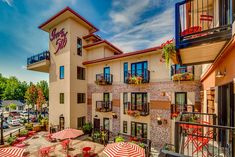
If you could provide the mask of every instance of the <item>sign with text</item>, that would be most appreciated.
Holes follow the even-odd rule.
[[[60,50],[64,48],[66,46],[67,42],[67,33],[69,32],[65,32],[63,27],[60,31],[56,31],[58,30],[55,28],[54,28],[51,33],[50,36],[50,40],[51,42],[55,40],[57,42],[55,43],[57,47],[56,50],[55,54]]]

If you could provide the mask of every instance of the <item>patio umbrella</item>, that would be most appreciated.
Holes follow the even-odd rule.
[[[116,143],[108,144],[105,148],[103,152],[109,157],[138,157],[136,156],[140,157],[144,157],[145,155],[145,150],[137,145],[133,143],[127,142],[120,142]]]
[[[6,148],[1,148],[0,151],[0,157],[22,157],[25,150],[25,149],[14,147],[10,147]]]
[[[52,138],[58,139],[62,140],[67,139],[75,138],[79,136],[84,134],[83,131],[75,129],[68,128],[66,129],[65,129],[56,133],[52,134]]]

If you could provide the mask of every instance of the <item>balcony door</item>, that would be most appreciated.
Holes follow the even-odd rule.
[[[109,81],[110,79],[110,67],[104,67],[104,77],[106,81]]]
[[[142,111],[147,103],[147,93],[131,93],[131,109],[133,110],[137,110]]]
[[[108,93],[104,93],[103,96],[103,101],[105,102],[109,102],[110,100],[110,94]]]
[[[186,105],[187,103],[187,93],[185,92],[176,92],[175,95],[175,104],[180,105]]]
[[[100,130],[100,119],[94,118],[94,124],[93,122],[94,126],[94,130]]]
[[[132,63],[131,66],[131,74],[134,76],[141,76],[145,78],[147,78],[147,73],[148,75],[147,71],[148,67],[147,61],[145,61],[143,62]]]

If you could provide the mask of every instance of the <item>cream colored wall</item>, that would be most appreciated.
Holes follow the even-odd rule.
[[[103,58],[112,56],[114,55],[114,51],[107,47],[108,46],[100,45],[102,46],[95,47],[88,50],[87,51],[88,60],[94,60]]]
[[[113,83],[123,83],[123,77],[124,79],[123,72],[123,64],[128,61],[128,65],[129,71],[131,68],[131,63],[146,61],[148,62],[148,69],[150,72],[150,82],[171,81],[170,70],[171,69],[166,67],[165,63],[160,62],[161,57],[161,53],[160,51],[156,52],[152,54],[138,55],[131,57],[126,57],[122,59],[117,60],[113,60],[105,62],[101,62],[96,64],[89,65],[87,66],[88,72],[88,83],[90,84],[94,83],[96,78],[96,74],[104,73],[103,72],[103,68],[106,67],[110,67],[110,73],[113,74]],[[201,75],[201,67],[202,66],[198,65],[194,67],[195,80],[199,80]]]
[[[50,96],[49,103],[49,123],[51,123],[55,125],[59,125],[59,117],[62,113],[63,114],[65,118],[65,127],[69,127],[70,125],[70,85],[69,87],[70,81],[70,69],[69,71],[70,63],[70,39],[69,32],[70,34],[69,20],[67,20],[63,22],[56,26],[57,30],[59,30],[63,28],[68,32],[67,37],[67,42],[66,47],[61,50],[56,54],[54,54],[56,50],[57,47],[55,41],[51,42],[49,41],[50,60],[49,77],[49,98]],[[59,77],[59,70],[60,66],[64,66],[65,68],[64,79],[60,80]],[[59,99],[59,93],[64,93],[65,96],[64,100],[64,104],[60,104]],[[54,29],[53,27],[50,32]]]
[[[113,129],[113,121],[112,112],[97,112],[96,109],[96,101],[103,101],[103,93],[92,93],[92,125],[93,123],[93,119],[95,118],[100,119],[100,126],[103,126],[103,118],[109,118],[109,122],[110,122],[109,124],[110,128],[109,128],[111,132]],[[112,101],[112,93],[108,93],[111,95],[109,95],[110,97],[110,101]]]
[[[120,93],[120,130],[121,128],[120,132],[124,134],[131,135],[131,122],[134,122],[147,123],[147,129],[148,127],[147,134],[148,137],[146,138],[150,139],[150,115],[148,116],[142,116],[134,117],[130,116],[127,114],[123,114],[123,109],[124,111],[123,106],[124,108],[123,101],[123,93]],[[127,133],[123,133],[123,121],[127,121]],[[131,93],[128,93],[128,102],[132,101],[131,100]],[[148,97],[148,102],[150,102],[150,93],[147,93]]]
[[[85,68],[82,63],[87,59],[86,49],[82,49],[82,56],[77,55],[77,37],[79,37],[82,41],[83,45],[87,44],[86,43],[86,42],[83,38],[83,36],[88,35],[89,31],[82,25],[72,20],[69,20],[70,26],[70,37],[71,41],[70,56],[70,100],[70,107],[71,105],[70,111],[71,127],[73,128],[77,128],[77,118],[79,117],[83,117],[83,116],[87,117],[87,103],[77,103],[77,93],[85,93],[87,98],[87,76],[85,76],[85,80],[78,80],[77,77],[77,66]]]
[[[104,62],[87,66],[88,70],[88,83],[94,83],[96,78],[96,74],[103,73],[103,68],[106,67],[110,67],[110,71],[112,75],[113,73],[113,83],[123,83],[123,66],[124,62],[128,62],[128,67],[130,71],[131,65],[131,63],[146,61],[148,61],[148,68],[150,71],[150,82],[165,81],[169,81],[170,79],[170,75],[168,70],[166,67],[166,65],[160,62],[160,53],[158,52],[156,52],[156,54],[143,55],[139,55],[134,57],[127,57],[123,59],[117,60],[113,60],[108,62]]]
[[[77,93],[87,93],[87,80],[77,80],[77,66],[84,67],[82,63],[83,61],[87,60],[86,51],[83,49],[82,57],[77,55],[77,37],[82,39],[83,45],[86,44],[82,37],[89,34],[89,31],[83,26],[71,19],[67,19],[67,20],[63,22],[56,26],[57,30],[60,30],[61,28],[65,28],[65,31],[68,31],[67,38],[67,42],[66,47],[61,50],[56,54],[54,54],[56,46],[54,42],[49,44],[49,49],[51,53],[50,77],[49,81],[50,81],[49,93],[50,99],[49,101],[50,105],[49,110],[50,114],[49,115],[49,119],[50,123],[55,124],[59,124],[59,117],[62,113],[65,118],[65,127],[77,128],[77,117],[87,116],[87,108],[86,103],[81,104],[77,104]],[[65,76],[63,80],[59,80],[59,67],[64,65],[65,71]],[[65,103],[60,105],[59,101],[59,93],[65,93]]]

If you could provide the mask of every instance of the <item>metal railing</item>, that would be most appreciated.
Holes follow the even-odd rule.
[[[195,105],[194,107],[194,105],[184,104],[186,105],[176,104],[171,104],[171,118],[178,117],[180,113],[185,112],[194,112]]]
[[[217,115],[215,114],[204,113],[196,112],[182,112],[180,115],[180,121],[187,122],[201,123],[211,125],[216,125],[217,123]]]
[[[38,54],[30,57],[28,58],[27,59],[27,65],[33,64],[39,62],[43,60],[49,60],[50,58],[50,52],[49,51],[45,51],[43,52]]]
[[[96,79],[95,83],[99,85],[112,85],[113,79],[113,75],[112,74],[108,74],[102,73],[100,74],[96,74]]]
[[[128,106],[128,108],[127,114],[132,115],[132,112],[128,112],[129,111],[135,111],[139,112],[139,115],[142,116],[148,116],[149,114],[149,103],[147,102],[143,102],[140,104],[139,105],[135,104],[131,104],[131,102],[128,102],[124,103],[124,106]],[[135,114],[134,112],[133,114]]]
[[[96,101],[96,111],[101,112],[111,112],[112,110],[112,101]]]
[[[149,83],[150,79],[150,71],[148,70],[144,70],[140,69],[138,70],[132,70],[124,72],[124,83],[130,84],[134,84]]]
[[[175,124],[175,152],[185,156],[215,156],[234,157],[235,155],[235,127],[212,125],[211,125],[199,123],[195,123],[178,121]]]
[[[233,20],[233,11],[232,6],[233,8],[232,0],[222,0],[217,2],[209,0],[185,0],[181,2],[175,4],[175,30],[176,46],[177,48],[184,47],[188,45],[190,40],[195,39],[199,39],[205,42],[205,37],[208,36],[209,41],[219,37],[223,37],[227,38],[231,36],[231,27]],[[201,42],[194,40],[194,43]]]

